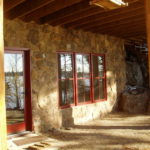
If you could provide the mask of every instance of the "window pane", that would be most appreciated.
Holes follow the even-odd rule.
[[[5,56],[5,68],[4,66],[5,72],[5,94],[7,113],[7,124],[15,124],[20,122],[24,122],[24,96],[25,91],[24,86],[24,69],[23,54],[15,53],[17,54],[6,53]]]
[[[90,77],[90,70],[89,59],[89,55],[83,55],[83,67],[84,73],[84,77],[88,77],[86,78]]]
[[[90,80],[89,79],[85,79],[84,82],[85,89],[84,87],[85,93],[85,101],[90,101]]]
[[[94,77],[103,77],[104,75],[104,67],[103,63],[104,59],[102,56],[93,56],[93,73]]]
[[[78,102],[84,102],[84,84],[83,80],[78,80]]]
[[[81,54],[77,54],[76,57],[76,68],[77,76],[79,77],[83,77],[83,59]]]
[[[78,80],[78,102],[81,102],[90,101],[90,79],[80,79],[82,80]]]
[[[68,104],[72,104],[74,100],[74,96],[73,85],[73,81],[71,80],[62,80],[59,82],[59,86],[60,98],[61,106]]]
[[[105,86],[104,85],[104,80],[102,79],[94,79],[94,100],[106,99],[105,98],[104,89]]]
[[[99,84],[98,79],[94,79],[94,100],[99,100]]]
[[[59,64],[60,62],[59,69],[59,78],[64,79],[69,78],[73,78],[73,74],[72,59],[72,54],[59,54]]]
[[[99,90],[100,95],[100,99],[105,99],[104,88],[105,87],[104,84],[104,80],[103,79],[99,79],[99,85],[100,89],[99,87],[100,92]]]
[[[90,77],[90,68],[89,59],[89,55],[79,54],[77,54],[76,57],[76,66],[77,74],[78,78],[83,77],[88,77],[86,78]]]

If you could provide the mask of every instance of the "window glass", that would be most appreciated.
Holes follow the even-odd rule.
[[[71,80],[61,80],[59,84],[60,97],[61,105],[73,104],[74,102],[73,86],[73,81]]]
[[[74,92],[73,75],[73,67],[72,58],[72,54],[59,54],[59,89],[60,101],[60,105],[62,106],[72,104],[74,103]]]
[[[77,77],[83,77],[83,58],[81,54],[77,54],[76,57],[76,67]]]
[[[82,79],[80,80],[78,80],[78,102],[84,102],[84,93],[85,95],[84,90],[84,83]]]
[[[93,72],[93,86],[94,96],[93,94],[94,100],[101,100],[105,99],[105,86],[104,82],[105,83],[104,68],[104,56],[98,56],[94,55],[92,56]]]
[[[73,78],[73,74],[72,61],[72,55],[70,54],[60,54],[59,56],[60,64],[59,68],[60,66],[59,70],[60,68],[59,72],[60,70],[59,74],[59,77],[62,79]]]
[[[104,62],[103,56],[93,56],[93,73],[94,77],[103,77],[104,75],[104,64],[103,60]]]

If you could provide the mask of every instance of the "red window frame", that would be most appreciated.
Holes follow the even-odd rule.
[[[61,90],[58,90],[59,102],[59,106],[61,109],[70,107],[75,106],[87,104],[96,103],[102,101],[106,101],[107,99],[107,94],[106,77],[106,65],[105,54],[88,53],[69,52],[63,51],[59,51],[57,52],[58,60],[58,89],[60,84],[59,85],[60,80],[62,80],[64,79],[60,79],[59,75],[60,69],[59,71],[60,67],[60,63],[59,56],[61,54],[71,54],[72,56],[72,60],[73,76],[72,80],[73,80],[74,102],[73,104],[65,105],[61,106],[60,91]],[[81,78],[84,79],[89,79],[90,81],[90,100],[85,102],[79,102],[78,99],[78,85],[77,83],[78,79],[82,79],[77,77],[76,65],[77,67],[76,60],[76,55],[79,55],[77,54],[85,55],[89,55],[89,59],[90,77],[88,78]],[[105,97],[104,99],[94,100],[94,87],[93,78],[94,80],[93,73],[93,67],[92,56],[102,56],[104,60],[103,59],[104,72],[104,76],[99,78],[102,78],[104,81],[104,97]]]
[[[91,64],[92,68],[92,88],[93,98],[93,102],[98,102],[107,100],[107,93],[106,78],[106,68],[105,55],[103,54],[91,54],[91,58],[92,66]],[[103,63],[102,63],[104,68],[103,72],[103,76],[95,77],[94,76],[93,71],[94,73],[93,68],[93,56],[98,56],[103,57]],[[94,97],[94,79],[102,79],[104,83],[104,88],[103,86],[104,90],[103,88],[104,94],[104,98],[102,99],[101,100],[99,96],[99,99],[96,100]],[[100,89],[100,84],[99,87]]]
[[[59,52],[58,55],[58,87],[60,87],[60,81],[65,80],[72,80],[73,82],[73,89],[74,93],[73,91],[74,103],[72,104],[68,104],[61,106],[61,102],[60,95],[61,97],[60,92],[60,88],[59,91],[59,105],[61,108],[65,108],[73,106],[75,106],[75,98],[76,100],[75,95],[75,90],[74,92],[75,88],[75,82],[74,77],[75,79],[74,69],[75,71],[74,66],[74,57],[73,53],[69,52],[65,53],[67,52]],[[60,67],[59,54],[68,54],[72,55],[72,68],[73,78],[69,78],[61,79],[59,74],[60,70],[59,71]]]
[[[80,77],[78,78],[77,72],[76,68],[74,71],[75,72],[75,76],[76,90],[76,105],[88,104],[92,102],[92,90],[91,75],[91,57],[90,53],[74,53],[75,59],[75,68],[77,67],[76,56],[79,55],[85,55],[89,56],[89,69],[90,73],[89,71],[89,77]],[[86,80],[84,79],[89,79],[90,81],[90,100],[89,101],[85,101],[85,90],[84,93],[84,102],[79,102],[78,95],[78,81],[81,80]],[[84,72],[83,61],[83,57],[82,59],[82,71],[83,69],[82,76],[83,76]]]

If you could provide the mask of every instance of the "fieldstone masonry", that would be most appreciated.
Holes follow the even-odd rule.
[[[85,32],[67,29],[64,29],[60,27],[53,27],[46,24],[44,25],[39,25],[33,22],[29,23],[25,23],[19,20],[15,20],[11,21],[5,19],[5,46],[8,47],[29,48],[31,51],[31,65],[32,99],[33,125],[36,132],[42,132],[63,126],[68,126],[88,121],[97,118],[106,113],[110,112],[113,108],[117,106],[117,99],[119,95],[123,90],[125,86],[126,80],[124,41],[118,38],[105,35],[95,34],[89,32]],[[90,52],[104,54],[106,55],[107,84],[107,101],[92,104],[77,106],[70,108],[64,109],[60,109],[58,105],[58,101],[57,64],[57,51]]]

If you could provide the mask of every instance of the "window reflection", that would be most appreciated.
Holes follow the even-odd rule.
[[[72,55],[70,54],[61,54],[59,55],[60,63],[60,73],[59,74],[61,79],[73,78],[72,68],[73,70],[72,65]]]
[[[103,57],[104,56],[93,56],[93,69],[94,77],[103,77],[104,75],[104,67],[103,60],[104,62]]]
[[[90,68],[89,59],[89,55],[87,55],[77,54],[76,56],[76,60],[77,74],[78,77],[87,77],[87,79],[90,75]]]
[[[13,124],[21,122],[25,121],[24,120],[24,89],[24,73],[23,54],[11,53],[6,53],[4,58],[5,62],[5,68],[4,66],[5,72],[5,94],[7,113],[7,124]]]
[[[72,54],[59,54],[59,81],[60,79],[59,84],[59,88],[60,98],[61,106],[66,105],[68,105],[74,103],[74,94],[73,79],[72,80],[73,76],[73,71]]]

